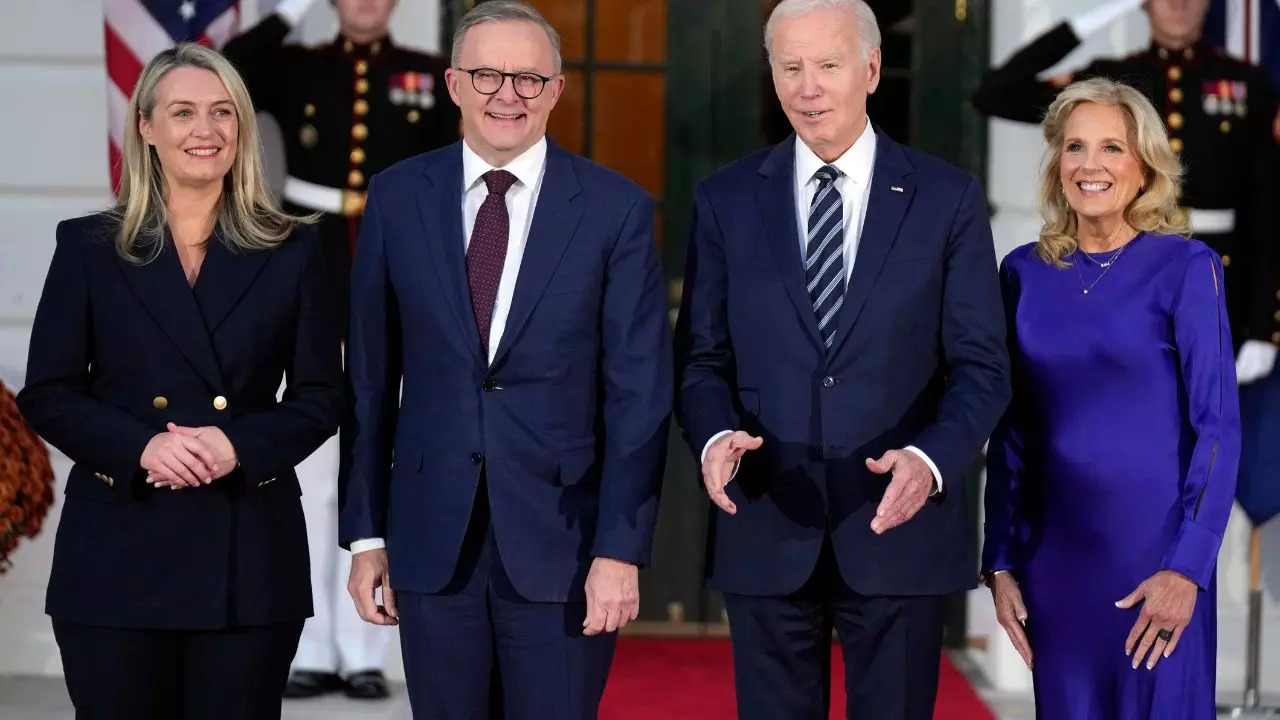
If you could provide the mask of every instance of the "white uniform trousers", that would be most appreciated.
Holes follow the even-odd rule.
[[[345,677],[357,672],[384,669],[392,628],[370,624],[360,618],[346,589],[351,563],[351,554],[337,545],[339,437],[335,434],[296,468],[302,490],[302,503],[307,526],[314,614],[305,622],[292,669],[337,673]]]

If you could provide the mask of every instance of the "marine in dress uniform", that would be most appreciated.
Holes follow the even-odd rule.
[[[378,4],[372,24],[382,30],[368,33],[369,8],[337,0],[340,32],[332,41],[312,48],[284,42],[314,0],[283,0],[273,14],[228,43],[222,51],[241,71],[257,110],[273,115],[282,132],[288,174],[282,191],[287,210],[323,214],[319,225],[332,277],[331,284],[343,309],[342,320],[345,329],[350,267],[370,177],[398,161],[457,141],[461,115],[447,92],[444,76],[448,60],[397,45],[385,29],[395,2]],[[285,696],[306,697],[341,690],[351,697],[374,699],[388,696],[383,670],[391,631],[361,621],[345,590],[351,555],[337,546],[337,521],[342,439],[349,435],[345,427],[338,437],[332,438],[297,468],[303,487],[303,504],[307,519],[315,613],[305,624]],[[365,24],[364,32],[347,31],[359,21]],[[366,13],[364,18],[349,18],[346,13]],[[357,42],[347,35],[376,39]]]
[[[1280,258],[1277,213],[1280,209],[1280,119],[1275,88],[1263,71],[1201,41],[1176,49],[1166,48],[1154,41],[1145,49],[1123,58],[1098,58],[1082,69],[1042,80],[1037,76],[1062,60],[1081,43],[1078,22],[1064,21],[1014,53],[1005,64],[990,71],[972,98],[973,106],[983,114],[1026,123],[1038,123],[1059,91],[1072,81],[1098,76],[1120,80],[1144,92],[1164,118],[1172,149],[1179,154],[1186,172],[1180,202],[1194,234],[1220,254],[1226,273],[1228,311],[1242,378],[1270,372],[1280,337]],[[1127,2],[1113,6],[1125,10]],[[1247,355],[1262,361],[1246,361]]]
[[[274,116],[284,138],[287,173],[282,195],[293,211],[323,212],[322,231],[335,265],[345,307],[346,283],[370,177],[400,160],[455,142],[459,137],[460,113],[448,94],[444,76],[448,59],[398,46],[389,35],[371,42],[358,43],[338,35],[333,41],[313,47],[284,43],[292,27],[286,12],[277,12],[228,43],[223,51],[243,74],[257,110]]]

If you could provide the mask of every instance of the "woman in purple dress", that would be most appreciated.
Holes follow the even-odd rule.
[[[1102,78],[1067,86],[1048,110],[1043,126],[1049,154],[1039,192],[1045,223],[1038,241],[1018,248],[1005,257],[1001,269],[1014,373],[1013,402],[989,443],[983,571],[1002,625],[1033,673],[1038,720],[1209,720],[1215,717],[1215,562],[1232,505],[1240,442],[1239,415],[1230,335],[1223,296],[1223,268],[1217,255],[1200,241],[1187,239],[1176,205],[1181,170],[1156,111],[1137,90]]]

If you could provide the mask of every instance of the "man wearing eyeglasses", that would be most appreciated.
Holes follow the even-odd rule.
[[[559,147],[545,136],[547,120],[565,85],[556,33],[532,6],[512,0],[492,0],[478,4],[459,23],[446,82],[461,111],[464,141],[399,163],[372,180],[354,265],[349,353],[356,431],[340,523],[340,541],[354,552],[349,588],[361,616],[375,624],[398,625],[414,718],[595,719],[619,630],[639,612],[638,568],[649,561],[673,392],[664,286],[653,235],[653,201],[637,184]]]

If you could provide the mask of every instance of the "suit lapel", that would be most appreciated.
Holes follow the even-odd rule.
[[[464,228],[462,221],[462,149],[460,141],[426,169],[426,177],[430,185],[427,191],[416,195],[421,220],[426,230],[425,235],[440,287],[458,327],[465,346],[480,360],[482,351],[467,280]]]
[[[192,290],[188,285],[171,238],[166,236],[164,247],[157,258],[145,265],[136,266],[121,260],[117,261],[122,274],[144,307],[191,365],[214,389],[222,389],[224,384],[205,321]]]
[[[545,172],[533,212],[532,223],[518,271],[512,303],[499,345],[494,357],[493,365],[500,363],[524,327],[572,238],[583,213],[583,204],[572,202],[581,190],[569,153],[548,140]]]
[[[840,349],[855,325],[871,290],[897,237],[900,226],[913,198],[915,186],[910,177],[913,170],[900,146],[877,129],[877,151],[864,223],[858,242],[854,264],[846,289],[845,300],[839,314],[839,324],[831,351],[832,356]]]
[[[795,198],[795,135],[775,147],[762,164],[759,171],[762,177],[756,188],[756,203],[765,226],[766,238],[783,283],[807,332],[817,347],[823,347],[817,321],[806,286],[798,228],[798,219]]]
[[[226,247],[219,238],[215,237],[210,240],[194,291],[210,335],[214,333],[260,274],[271,253],[264,251],[234,251]]]

